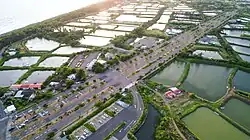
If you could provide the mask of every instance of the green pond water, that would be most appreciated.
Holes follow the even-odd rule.
[[[221,110],[221,111],[233,120],[236,121],[236,122],[249,130],[250,130],[250,105],[240,100],[233,98],[229,100],[225,105],[223,110]]]
[[[194,112],[187,116],[182,119],[189,129],[194,133],[202,140],[249,140],[250,138],[250,137],[241,131],[236,128],[214,112],[207,108],[203,107],[199,108]]]
[[[233,79],[233,86],[237,89],[239,89],[245,91],[250,92],[250,83],[249,85],[250,81],[250,73],[249,73],[242,71],[238,70],[236,74]]]
[[[184,82],[182,86],[186,91],[192,92],[203,98],[211,101],[215,101],[222,97],[226,92],[227,83],[227,79],[231,70],[230,68],[223,67],[210,65],[200,64],[191,63],[190,70],[186,80]]]
[[[160,72],[150,79],[151,80],[155,82],[161,83],[165,85],[171,85],[171,86],[175,85],[182,74],[185,67],[185,63],[176,61],[172,63],[168,66],[162,71]]]

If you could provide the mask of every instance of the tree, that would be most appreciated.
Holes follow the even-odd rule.
[[[47,135],[47,138],[45,139],[50,139],[54,137],[55,136],[55,132],[51,131],[53,132],[49,132]]]
[[[105,71],[106,70],[104,65],[101,64],[97,62],[93,65],[92,71],[93,69],[93,72],[97,73],[101,73]]]
[[[76,77],[78,80],[85,81],[86,79],[86,75],[85,71],[81,69],[77,69],[76,73]]]
[[[74,83],[74,81],[72,80],[66,80],[66,88],[69,89]]]

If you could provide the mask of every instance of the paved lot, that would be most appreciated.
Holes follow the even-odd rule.
[[[75,68],[79,68],[86,69],[87,64],[89,63],[94,59],[96,59],[99,53],[100,52],[95,52],[91,53],[87,55],[85,55],[81,54],[76,56],[72,62],[71,61],[70,67]]]

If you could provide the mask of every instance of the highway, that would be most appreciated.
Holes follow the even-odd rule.
[[[64,114],[72,109],[82,102],[96,94],[99,93],[108,87],[113,86],[114,88],[114,92],[121,88],[125,87],[131,83],[136,81],[140,76],[144,76],[147,73],[152,72],[153,68],[157,67],[159,63],[168,62],[171,58],[171,56],[174,56],[180,53],[182,49],[186,47],[190,44],[195,43],[195,41],[207,33],[212,29],[218,27],[234,15],[236,14],[236,10],[231,12],[227,12],[208,21],[199,25],[196,29],[190,30],[173,38],[169,40],[167,45],[163,46],[164,42],[158,45],[153,48],[153,52],[150,53],[145,51],[136,56],[130,60],[138,59],[133,63],[129,63],[129,60],[116,66],[113,70],[109,70],[102,74],[98,74],[93,76],[89,81],[101,78],[107,82],[103,85],[98,87],[90,92],[88,91],[92,87],[89,87],[80,92],[84,93],[76,99],[73,95],[66,101],[70,103],[64,106],[57,112],[53,113],[43,121],[34,123],[35,127],[28,127],[33,129],[29,129],[18,136],[21,138],[33,132],[40,127]],[[56,124],[51,126],[51,129],[57,130],[61,130],[65,126],[75,120],[80,114],[75,112],[76,113],[71,114],[72,117],[65,117],[65,119],[59,120]],[[81,111],[85,111],[92,107],[95,104],[91,103],[80,109]],[[55,98],[52,99],[39,104],[39,106],[42,106],[46,103],[54,102]],[[140,104],[135,104],[137,108],[137,111],[140,110]],[[38,136],[42,134],[46,134],[46,130],[41,132]],[[149,53],[148,55],[144,56],[145,52]],[[146,68],[145,66],[149,64],[152,64]],[[99,84],[98,82],[92,84],[96,85]],[[114,70],[119,67],[119,71]],[[37,137],[36,134],[33,139]],[[41,140],[41,137],[37,138]],[[165,54],[168,52],[167,56]],[[140,100],[139,98],[135,100]]]

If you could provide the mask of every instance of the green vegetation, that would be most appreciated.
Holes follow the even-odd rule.
[[[232,88],[233,81],[234,75],[235,77],[237,70],[238,72],[238,68],[234,68],[230,74],[228,78],[228,87],[231,88]]]
[[[50,131],[47,135],[46,140],[52,140],[56,133],[53,131],[51,133]]]
[[[123,36],[118,36],[114,38],[110,41],[110,42],[116,46],[114,47],[122,48],[128,50],[132,49],[134,47],[125,42],[129,39],[127,37]]]
[[[121,98],[121,102],[122,101],[128,104],[132,104],[133,100],[133,97],[131,93],[130,92],[126,94],[126,96]]]
[[[84,125],[89,131],[94,132],[97,130],[93,127],[95,126],[93,126],[88,123],[84,124]]]
[[[187,63],[183,72],[176,85],[177,86],[179,86],[184,82],[188,75],[190,68],[190,63]]]
[[[124,126],[127,124],[124,122],[123,122],[119,124],[113,131],[108,134],[109,135],[105,137],[104,140],[108,140],[117,132]]]
[[[69,89],[74,83],[74,81],[72,80],[66,80],[65,84],[66,82],[66,88]]]
[[[116,113],[113,111],[109,111],[107,108],[104,112],[111,117],[114,117]]]
[[[0,87],[0,97],[2,97],[9,89],[6,87],[2,88],[4,87]]]
[[[93,66],[92,71],[96,73],[101,73],[105,71],[106,69],[104,65],[99,63],[100,62],[96,62]]]
[[[70,134],[75,130],[81,126],[90,119],[99,113],[112,104],[116,101],[121,98],[122,95],[120,93],[116,93],[114,97],[107,101],[101,106],[96,110],[87,116],[87,117],[80,120],[75,124],[71,126],[65,131],[66,135],[69,135]]]

